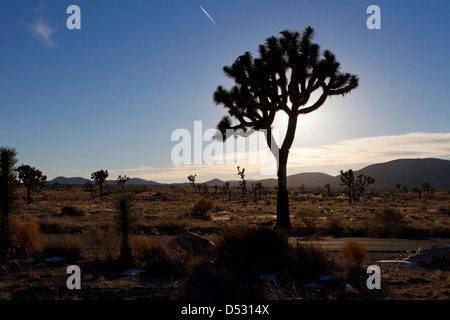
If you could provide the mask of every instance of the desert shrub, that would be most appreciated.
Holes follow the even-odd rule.
[[[204,263],[196,267],[186,280],[182,283],[179,294],[179,299],[190,300],[212,300],[216,301],[233,300],[260,300],[265,299],[265,288],[262,282],[258,282],[241,279],[236,278],[229,270],[222,268],[218,268],[209,263]]]
[[[133,243],[133,245],[140,259],[145,264],[145,269],[152,273],[163,274],[175,277],[185,276],[189,274],[193,265],[195,265],[197,259],[202,259],[201,255],[194,255],[190,252],[170,243],[165,243],[158,241],[149,241],[140,239]]]
[[[45,234],[80,234],[84,231],[82,226],[75,226],[65,221],[60,221],[56,219],[47,219],[39,222],[40,231]]]
[[[35,222],[17,222],[13,224],[12,233],[12,244],[16,249],[19,253],[24,254],[30,253],[38,248],[40,241],[39,225]]]
[[[448,251],[437,255],[433,255],[431,259],[430,264],[431,267],[446,270],[450,270],[450,252]]]
[[[193,208],[195,212],[202,214],[205,214],[209,212],[215,208],[215,205],[213,201],[203,198],[202,198],[195,203]]]
[[[70,206],[66,206],[61,209],[61,213],[64,215],[73,216],[82,216],[86,215],[86,212],[82,210],[75,207]]]
[[[404,216],[399,209],[390,207],[383,207],[375,212],[374,218],[375,222],[381,225],[382,229],[382,234],[384,235],[393,234],[397,234],[405,224]]]
[[[344,232],[344,229],[342,225],[339,220],[333,217],[327,217],[327,232],[332,235],[337,236],[342,236]]]
[[[363,264],[367,256],[366,246],[363,243],[351,240],[346,243],[341,249],[340,252],[344,259],[346,259],[351,265],[347,272],[347,280],[352,286],[360,291],[366,290],[366,288],[364,280],[365,276],[365,272],[362,267]]]
[[[308,234],[314,234],[318,220],[319,214],[318,210],[310,208],[306,209],[300,209],[297,213],[297,215],[300,219],[305,227]]]
[[[100,228],[90,227],[88,230],[89,236],[99,248],[97,256],[97,260],[101,262],[106,262],[114,260],[117,253],[117,249],[119,246],[118,237],[108,228]]]
[[[351,240],[350,239],[342,248],[341,246],[340,252],[343,257],[354,265],[357,266],[361,267],[367,257],[366,245],[363,243]]]
[[[187,230],[187,224],[184,220],[163,219],[161,220],[147,222],[143,223],[143,222],[139,223],[135,226],[134,231],[136,234],[147,235],[177,235],[182,233]]]
[[[58,256],[63,257],[70,261],[75,261],[81,259],[85,251],[85,245],[83,241],[79,238],[69,235],[60,235],[47,238],[43,242],[42,249],[41,253],[42,257],[49,257]]]
[[[450,205],[448,204],[445,204],[441,205],[438,209],[438,213],[441,214],[446,215],[450,215]]]
[[[254,229],[248,228],[237,228],[225,231],[215,248],[217,256],[217,265],[230,271],[233,275],[238,276],[252,277],[256,278],[263,274],[275,274],[283,272],[288,254],[289,248],[287,236],[280,231],[269,228]]]
[[[134,236],[130,241],[130,246],[134,257],[139,258],[147,257],[151,255],[152,241],[149,237],[143,236]]]
[[[297,284],[304,283],[313,279],[317,276],[332,272],[334,269],[336,264],[334,260],[331,256],[328,250],[327,250],[320,245],[314,244],[305,244],[298,242],[290,248],[288,264],[286,269],[289,277],[294,279]]]

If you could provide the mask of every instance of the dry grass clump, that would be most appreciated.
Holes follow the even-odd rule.
[[[288,276],[296,282],[299,287],[302,284],[313,280],[317,276],[329,273],[332,273],[336,266],[336,263],[331,256],[329,251],[322,246],[317,244],[308,244],[298,243],[290,247],[289,258],[286,268]]]
[[[214,209],[215,205],[213,201],[208,199],[202,198],[195,203],[193,208],[196,213],[202,214],[206,214]]]
[[[361,267],[366,259],[368,254],[366,249],[366,245],[363,243],[357,241],[351,240],[350,239],[342,248],[341,246],[340,252],[343,257],[344,258],[348,261],[352,263],[353,265]]]
[[[12,227],[12,246],[16,249],[16,253],[23,255],[29,254],[37,250],[39,246],[40,242],[40,235],[38,223],[30,221],[32,222],[15,222]]]
[[[144,265],[144,269],[155,274],[163,274],[175,277],[185,276],[189,274],[192,268],[197,262],[198,260],[204,257],[200,254],[195,255],[183,249],[172,243],[157,240],[144,236],[135,236],[130,240],[130,245],[134,258],[140,263]]]
[[[54,235],[43,240],[41,253],[42,257],[55,257],[53,256],[63,257],[70,261],[76,261],[82,258],[86,248],[84,242],[80,237],[76,237],[71,235]]]

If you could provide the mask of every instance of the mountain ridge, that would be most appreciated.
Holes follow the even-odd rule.
[[[370,187],[377,188],[394,188],[398,184],[405,185],[410,188],[419,187],[426,182],[437,189],[445,191],[450,190],[450,160],[434,158],[426,158],[422,159],[399,159],[370,165],[358,170],[354,170],[355,176],[362,174],[374,178],[376,182]],[[341,188],[339,175],[335,176],[319,172],[305,172],[287,176],[288,187],[321,187],[329,183],[332,188]],[[81,184],[94,181],[80,177],[71,177],[67,178],[61,176],[47,182],[49,184],[57,183],[62,184]],[[162,183],[136,178],[130,178],[127,185],[189,185],[189,182],[175,183]],[[228,181],[232,187],[238,186],[239,180],[223,180],[215,178],[203,183],[209,186],[222,186]],[[257,182],[269,187],[273,187],[277,185],[277,178],[267,178],[269,179],[251,180],[246,180],[248,188],[252,183]],[[106,184],[115,184],[116,180],[109,180]]]

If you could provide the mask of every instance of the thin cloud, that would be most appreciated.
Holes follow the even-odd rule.
[[[288,163],[289,170],[298,169],[305,167],[323,167],[341,165],[372,164],[404,158],[445,158],[450,156],[450,133],[425,133],[417,132],[400,135],[396,135],[358,138],[310,148],[291,148]],[[199,183],[213,178],[230,179],[238,179],[236,166],[245,167],[246,175],[249,179],[262,179],[271,177],[266,175],[261,175],[261,169],[267,169],[274,160],[269,150],[263,152],[249,151],[245,154],[236,154],[236,159],[250,159],[259,158],[258,163],[228,164],[190,164],[172,165],[161,168],[147,166],[117,170],[109,170],[113,172],[124,172],[140,178],[164,182],[187,182],[188,174],[197,174]],[[215,155],[215,158],[221,158],[225,155]]]
[[[56,43],[52,40],[52,36],[56,30],[50,27],[47,22],[40,18],[30,27],[31,31],[34,37],[49,47],[55,47]]]

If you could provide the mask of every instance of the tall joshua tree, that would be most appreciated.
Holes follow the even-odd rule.
[[[16,156],[17,154],[15,148],[1,147],[0,150],[0,219],[0,262],[6,259],[11,243],[11,237],[9,219],[12,210],[14,189],[17,182],[14,167],[17,162]]]
[[[287,164],[289,151],[293,143],[299,115],[307,115],[316,110],[324,104],[328,97],[335,95],[345,95],[358,86],[358,76],[339,72],[340,65],[333,54],[327,50],[322,53],[318,44],[312,42],[313,29],[308,26],[301,36],[298,32],[283,31],[280,38],[272,37],[268,38],[265,44],[259,46],[259,58],[255,58],[248,52],[237,58],[233,65],[222,68],[226,75],[234,80],[235,84],[229,91],[220,85],[213,96],[216,105],[222,104],[227,109],[231,118],[226,115],[217,126],[225,140],[230,136],[226,134],[226,129],[261,130],[265,133],[267,143],[277,161],[278,190],[277,195],[277,217],[276,228],[291,230],[287,184]],[[286,134],[281,145],[277,145],[272,134],[272,124],[277,112],[283,112],[289,117]],[[314,92],[319,92],[319,97],[310,104],[310,98]],[[233,126],[231,117],[238,123]]]
[[[35,168],[28,165],[22,165],[16,169],[19,175],[19,180],[24,184],[27,189],[27,204],[31,204],[31,191],[33,191],[39,186],[44,185],[47,181],[47,176],[43,175],[41,171]]]
[[[91,179],[92,179],[99,185],[100,191],[100,196],[104,195],[103,194],[102,189],[103,191],[103,185],[108,177],[109,176],[108,171],[109,170],[100,170],[91,174]]]

